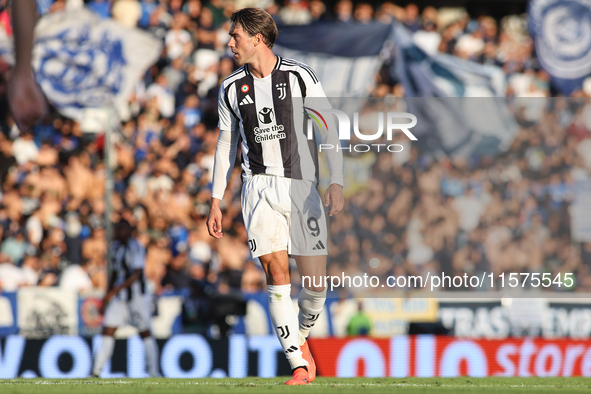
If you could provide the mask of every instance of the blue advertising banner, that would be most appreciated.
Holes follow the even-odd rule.
[[[9,336],[7,335],[17,334],[19,330],[17,323],[17,308],[16,293],[0,293],[0,337]]]

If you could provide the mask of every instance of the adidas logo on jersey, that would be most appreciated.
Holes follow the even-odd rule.
[[[240,106],[249,104],[253,104],[254,103],[250,96],[251,95],[246,95],[243,99],[239,104]]]
[[[325,249],[325,247],[321,241],[317,241],[319,242],[314,246],[313,250],[321,250]]]

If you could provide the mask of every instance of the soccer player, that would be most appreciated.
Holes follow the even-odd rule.
[[[158,361],[158,349],[155,339],[151,336],[150,329],[151,310],[150,305],[150,295],[146,288],[144,273],[145,257],[145,250],[132,235],[133,229],[129,222],[121,220],[116,227],[114,240],[109,251],[112,264],[112,271],[108,291],[103,300],[100,313],[104,313],[104,320],[101,346],[94,359],[94,364],[91,377],[99,377],[104,364],[112,357],[115,341],[113,335],[118,327],[128,322],[137,328],[145,346],[146,363],[149,375],[153,377],[159,376]]]
[[[47,113],[47,105],[44,96],[35,80],[31,66],[34,29],[36,18],[36,5],[35,0],[17,0],[12,2],[13,6],[12,12],[14,33],[15,59],[15,64],[8,87],[8,95],[9,103],[13,117],[20,131],[27,132],[42,117]]]
[[[297,130],[297,124],[304,124],[304,105],[316,98],[327,100],[317,76],[310,67],[297,61],[276,56],[271,49],[279,32],[272,18],[266,11],[255,8],[244,8],[232,14],[229,45],[240,68],[224,80],[221,86],[218,105],[220,133],[215,156],[211,206],[207,224],[210,235],[218,239],[223,236],[221,202],[235,161],[238,139],[242,139],[243,164],[242,210],[252,258],[259,258],[267,277],[270,316],[283,349],[293,371],[293,377],[285,384],[292,385],[307,384],[315,379],[316,368],[306,341],[308,334],[324,307],[326,291],[323,281],[306,283],[299,295],[299,316],[295,312],[290,298],[291,290],[288,256],[292,255],[295,259],[300,275],[323,279],[326,272],[326,249],[327,227],[324,208],[330,206],[329,216],[337,213],[344,207],[342,155],[332,149],[327,155],[331,179],[324,197],[324,206],[317,190],[317,146],[307,139],[304,130]],[[337,146],[339,142],[336,128],[319,129],[323,142]]]

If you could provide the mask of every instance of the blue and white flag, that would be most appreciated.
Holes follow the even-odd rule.
[[[499,67],[481,65],[446,54],[429,55],[414,43],[411,32],[398,22],[394,27],[394,39],[396,54],[394,66],[392,71],[395,76],[404,86],[408,112],[413,113],[418,121],[413,131],[420,144],[436,155],[441,155],[465,157],[487,155],[492,156],[508,148],[517,132],[517,125],[507,106],[505,97],[506,81],[503,71]]]
[[[393,31],[393,38],[396,50],[396,58],[393,72],[395,76],[405,86],[405,96],[410,97],[505,97],[506,79],[504,72],[498,67],[478,64],[448,54],[440,53],[432,56],[428,54],[414,43],[412,33],[401,24],[395,23]]]
[[[150,35],[138,29],[129,29],[112,20],[101,19],[87,9],[69,11],[49,14],[40,19],[35,31],[36,35],[33,64],[37,80],[48,99],[63,115],[75,119],[81,119],[84,108],[118,108],[125,105],[134,87],[149,67],[156,62],[161,52],[161,43]]]
[[[413,131],[425,148],[437,154],[452,156],[493,155],[509,146],[517,130],[514,120],[507,110],[505,101],[506,77],[501,68],[481,65],[444,54],[428,55],[413,42],[412,35],[403,25],[396,23],[390,24],[373,23],[368,25],[332,23],[282,27],[275,48],[278,54],[296,59],[309,65],[316,71],[326,93],[327,97],[367,97],[375,82],[375,77],[383,62],[394,52],[395,56],[389,72],[404,85],[407,99],[407,110],[417,116],[418,122]],[[356,111],[360,109],[348,106],[347,110]],[[343,100],[345,106],[352,101]],[[363,103],[359,99],[353,103]]]
[[[591,0],[531,0],[529,4],[529,29],[535,40],[535,47],[537,56],[543,68],[551,75],[553,86],[563,94],[568,95],[574,90],[580,89],[583,79],[591,73]]]
[[[375,22],[371,24],[349,24],[325,23],[297,26],[281,26],[278,38],[273,48],[276,53],[282,56],[298,60],[310,66],[316,73],[321,82],[327,97],[367,97],[374,83],[374,78],[384,60],[380,55],[388,38],[391,34],[391,26]]]

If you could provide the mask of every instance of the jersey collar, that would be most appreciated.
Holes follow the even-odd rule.
[[[273,70],[274,71],[279,69],[282,61],[282,59],[280,56],[276,55],[276,62],[275,66]],[[247,75],[251,75],[253,78],[257,78],[253,76],[249,69],[249,64],[245,64],[244,66],[244,70],[245,70]]]

